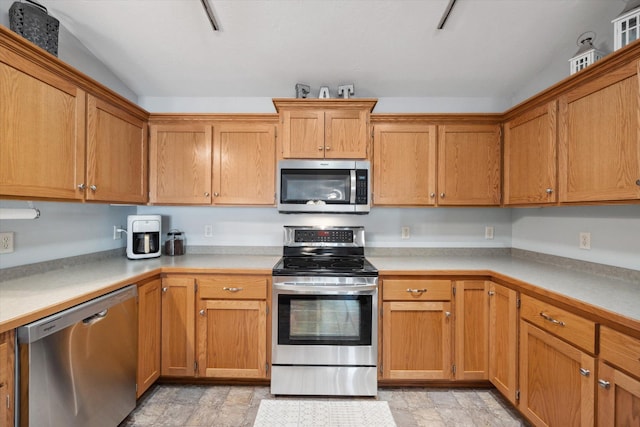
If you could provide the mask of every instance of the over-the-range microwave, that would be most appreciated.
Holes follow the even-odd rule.
[[[278,162],[277,185],[277,204],[279,212],[288,213],[341,213],[364,214],[370,212],[370,161],[340,160],[282,160]]]

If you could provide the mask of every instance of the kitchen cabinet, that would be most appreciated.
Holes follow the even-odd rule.
[[[287,158],[299,158],[320,159],[324,158],[341,159],[364,159],[368,157],[369,147],[369,120],[370,114],[377,101],[373,99],[273,99],[274,104],[280,115],[283,133],[282,148],[282,157]]]
[[[640,199],[640,135],[638,131],[640,124],[639,112],[640,104],[638,62],[633,61],[625,65],[576,87],[561,96],[559,103],[559,187],[561,202],[595,202],[636,200]]]
[[[226,123],[214,125],[213,138],[213,203],[217,205],[275,205],[275,184],[276,148],[275,125],[267,123]]]
[[[542,106],[523,113],[504,124],[504,205],[540,205],[557,203],[557,173],[556,169],[557,157],[557,102],[553,101]]]
[[[535,426],[594,426],[595,386],[595,358],[589,354],[595,352],[595,323],[571,313],[523,294],[521,310],[519,358],[520,356],[520,396],[519,409]]]
[[[182,204],[211,205],[212,169],[212,125],[195,124],[150,124],[149,159],[149,174],[150,204]]]
[[[374,127],[373,150],[373,204],[379,206],[429,206],[435,204],[436,180],[436,138],[437,134],[435,125],[407,123],[377,123]]]
[[[196,285],[194,277],[174,276],[167,276],[162,279],[161,324],[162,337],[161,342],[161,376],[169,376],[191,377],[195,375],[195,289]]]
[[[640,420],[640,340],[605,326],[601,326],[600,333],[600,357],[598,373],[598,426],[602,427],[615,426],[627,426],[638,425]]]
[[[518,337],[518,313],[517,309],[518,299],[518,293],[514,290],[498,284],[491,282],[489,288],[489,380],[513,405],[517,405],[517,401]]]
[[[414,278],[382,278],[382,352],[382,378],[396,380],[447,380],[452,378],[452,343],[453,323],[451,313],[451,281],[447,280]]]
[[[10,330],[0,334],[0,426],[5,427],[14,426],[14,406],[15,408],[14,385],[15,357],[14,355],[15,345],[15,337],[14,330]]]
[[[489,292],[490,282],[483,280],[456,280],[452,283],[454,288],[455,318],[455,341],[454,345],[455,353],[455,379],[462,380],[485,380],[489,378]]]
[[[137,378],[136,382],[137,386],[137,395],[138,399],[159,377],[161,372],[161,339],[162,289],[162,282],[159,277],[138,285],[138,355]]]
[[[147,125],[145,121],[110,103],[104,101],[92,95],[87,96],[87,176],[85,181],[86,193],[86,200],[111,202],[140,203],[146,203],[148,194],[147,166],[148,164]]]
[[[0,50],[0,141],[0,195],[12,197],[80,200],[84,199],[84,191],[81,187],[85,182],[85,120],[86,96],[84,90],[52,72],[39,68],[10,51]]]
[[[500,133],[500,126],[489,124],[470,124],[450,125],[438,125],[438,166],[437,203],[441,206],[482,205],[500,205],[501,162]]]
[[[198,334],[198,375],[202,377],[267,379],[268,358],[267,299],[270,277],[259,275],[214,275],[198,277],[199,287],[197,326]]]

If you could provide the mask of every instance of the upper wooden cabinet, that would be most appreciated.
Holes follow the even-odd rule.
[[[557,202],[556,168],[557,102],[553,101],[545,105],[526,112],[504,124],[504,205],[539,205]]]
[[[437,134],[435,125],[404,123],[381,123],[374,126],[373,150],[373,201],[375,205],[424,206],[435,204],[436,178],[436,138]]]
[[[135,203],[145,203],[147,199],[147,166],[148,162],[147,143],[147,122],[142,120],[111,104],[89,95],[87,101],[87,177],[85,186],[87,187],[86,199],[94,201],[109,201]]]
[[[640,97],[639,92],[638,61],[633,61],[625,65],[589,81],[569,91],[560,97],[559,108],[559,176],[560,202],[568,202],[619,201],[640,199],[640,123],[639,119]]]
[[[149,176],[150,202],[162,204],[211,204],[212,170],[212,125],[192,124],[150,125],[150,140],[149,155],[150,171]]]
[[[213,203],[217,205],[273,205],[275,201],[275,178],[276,152],[275,125],[266,123],[226,123],[214,125],[213,140]]]
[[[274,105],[280,114],[283,132],[282,149],[282,157],[287,158],[367,158],[369,142],[369,120],[370,114],[377,101],[373,99],[273,99]]]
[[[438,176],[437,203],[442,206],[453,205],[500,205],[501,162],[500,133],[500,126],[487,124],[473,125],[460,124],[462,125],[443,125],[438,127]]]
[[[0,167],[0,195],[16,198],[141,203],[147,201],[147,133],[146,124],[148,113],[51,56],[43,57],[41,51],[19,36],[0,27]]]
[[[0,159],[0,195],[7,196],[83,200],[85,191],[80,187],[85,181],[85,92],[77,86],[50,72],[37,68],[15,54],[0,49]]]

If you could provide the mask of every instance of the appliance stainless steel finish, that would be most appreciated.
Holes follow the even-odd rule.
[[[271,394],[322,395],[350,395],[373,396],[377,395],[377,354],[378,270],[364,258],[364,227],[285,227],[284,257],[273,268],[272,366]]]
[[[19,426],[109,427],[117,426],[136,406],[137,326],[137,287],[132,285],[24,326],[18,328],[19,374]]]
[[[364,214],[370,212],[370,161],[332,160],[280,160],[278,164],[277,183],[277,189],[278,211],[286,213],[341,213]]]
[[[126,250],[128,259],[141,259],[159,257],[161,253],[160,235],[161,229],[161,215],[129,215],[127,218],[127,248]]]

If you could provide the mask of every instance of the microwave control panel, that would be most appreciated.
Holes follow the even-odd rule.
[[[368,171],[363,169],[357,169],[356,172],[356,187],[355,204],[368,204]]]

